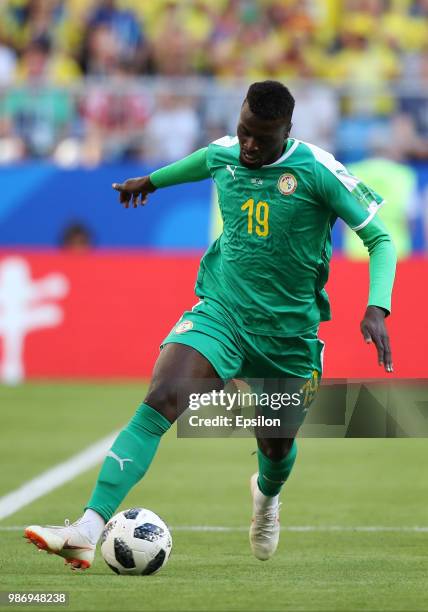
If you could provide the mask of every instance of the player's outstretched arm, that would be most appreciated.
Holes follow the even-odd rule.
[[[389,338],[385,323],[385,317],[389,315],[391,307],[391,298],[396,266],[396,255],[394,246],[388,232],[382,222],[376,218],[357,233],[370,253],[370,287],[368,305],[360,327],[365,341],[369,343],[374,343],[377,350],[379,364],[388,372],[393,372],[393,364]]]
[[[148,176],[130,179],[122,183],[113,183],[112,187],[120,193],[120,203],[128,209],[131,198],[135,209],[139,204],[143,205],[146,204],[148,195],[157,189],[183,183],[199,181],[210,177],[211,176],[207,163],[207,148],[205,147],[178,161],[155,171]]]

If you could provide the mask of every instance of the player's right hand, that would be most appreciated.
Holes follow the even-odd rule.
[[[112,183],[112,188],[119,192],[119,201],[125,208],[129,208],[129,205],[132,199],[133,208],[137,208],[138,204],[145,205],[147,201],[148,194],[153,192],[157,189],[152,183],[149,176],[128,179],[122,183]]]

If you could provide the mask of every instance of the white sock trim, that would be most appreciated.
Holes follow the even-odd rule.
[[[279,494],[275,496],[267,496],[261,492],[257,484],[256,492],[254,498],[255,504],[258,510],[268,509],[269,508],[278,506],[279,502]]]
[[[76,523],[79,527],[79,531],[85,535],[89,539],[91,543],[95,545],[97,543],[101,536],[105,526],[105,521],[102,516],[95,511],[91,509],[86,509],[83,515]]]

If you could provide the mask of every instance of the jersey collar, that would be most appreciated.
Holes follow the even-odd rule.
[[[288,139],[288,140],[285,152],[281,155],[281,157],[271,164],[263,165],[264,168],[269,167],[275,166],[281,163],[286,159],[291,156],[297,147],[299,143],[300,142],[294,139]]]

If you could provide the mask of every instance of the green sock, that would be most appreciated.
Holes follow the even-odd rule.
[[[122,430],[114,442],[112,447],[105,459],[90,499],[85,509],[89,508],[97,512],[107,521],[109,520],[130,490],[138,481],[142,479],[150,465],[158,447],[162,435],[170,428],[171,424],[164,416],[146,404],[142,404],[126,427]]]
[[[257,453],[259,469],[258,484],[260,491],[267,496],[276,496],[279,492],[291,473],[297,454],[297,445],[295,440],[290,450],[286,456],[279,461],[273,461],[264,455],[259,448]]]

